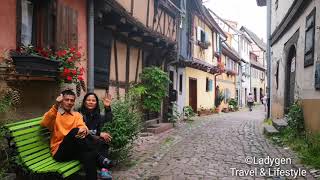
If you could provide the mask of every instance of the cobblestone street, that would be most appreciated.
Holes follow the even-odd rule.
[[[204,117],[197,117],[195,121],[190,124],[186,123],[180,124],[176,129],[154,138],[153,143],[149,140],[149,147],[145,149],[142,156],[142,150],[136,149],[135,155],[137,159],[135,165],[128,169],[124,170],[115,170],[114,175],[115,179],[159,179],[163,180],[202,179],[254,179],[249,176],[245,177],[235,176],[235,169],[242,170],[253,170],[258,167],[258,174],[260,168],[270,168],[270,165],[250,165],[244,161],[247,157],[256,158],[266,158],[269,156],[272,158],[290,158],[291,163],[283,164],[278,167],[282,170],[305,169],[298,162],[296,157],[289,148],[283,148],[272,145],[262,134],[264,114],[262,107],[257,107],[252,113],[245,110],[239,112],[215,115]],[[307,174],[304,178],[299,176],[298,179],[314,179],[307,170]],[[257,176],[255,179],[264,179],[266,177]],[[234,168],[234,174],[232,174],[232,168]],[[276,173],[274,170],[270,173]],[[292,176],[287,179],[293,179]],[[275,165],[274,166],[270,169],[274,169]]]

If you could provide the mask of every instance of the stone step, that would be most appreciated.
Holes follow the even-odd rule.
[[[159,123],[160,119],[161,118],[157,118],[155,119],[149,120],[144,122],[144,127],[146,127],[154,125]]]
[[[267,135],[271,135],[279,133],[279,132],[274,126],[270,125],[265,125],[264,128],[264,133]]]
[[[288,124],[286,120],[284,119],[276,119],[272,121],[273,126],[279,131],[283,130],[284,128],[288,126]]]
[[[146,131],[151,133],[158,134],[168,130],[172,128],[173,128],[173,124],[171,123],[158,123],[160,124],[155,124],[148,127],[147,126],[147,130]]]

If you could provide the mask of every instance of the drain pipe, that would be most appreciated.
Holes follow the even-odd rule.
[[[88,30],[88,53],[87,70],[88,70],[87,77],[87,92],[93,92],[94,90],[94,0],[88,0],[88,7],[87,11],[88,17],[88,26],[87,24]]]

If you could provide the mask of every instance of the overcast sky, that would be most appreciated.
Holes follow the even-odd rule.
[[[256,1],[257,0],[203,0],[204,4],[207,7],[215,12],[216,14],[225,19],[230,20],[236,21],[241,25],[245,26],[255,33],[266,42],[266,7],[261,7],[257,6]]]

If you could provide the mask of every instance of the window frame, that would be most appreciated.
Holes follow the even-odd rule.
[[[314,65],[314,59],[315,41],[315,36],[316,18],[316,8],[314,8],[309,14],[306,18],[305,25],[305,40],[304,57],[304,67],[306,67]],[[310,31],[311,31],[312,35],[312,45],[311,49],[307,51],[307,36]],[[313,22],[308,26],[308,24],[307,22],[312,18],[313,18]]]

